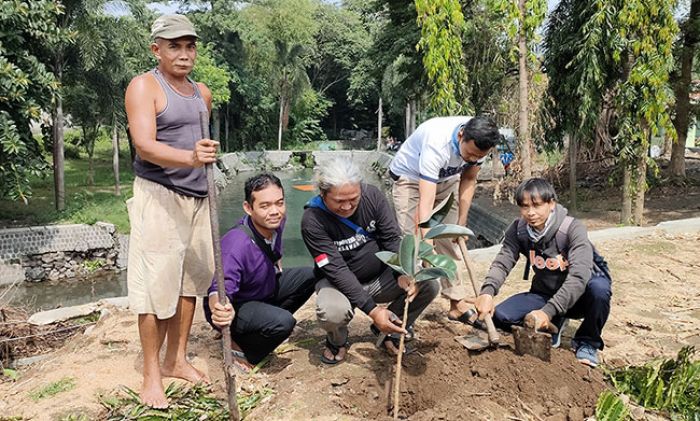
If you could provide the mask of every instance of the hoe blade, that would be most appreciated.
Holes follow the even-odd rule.
[[[523,327],[513,326],[512,329],[516,353],[519,355],[532,355],[544,361],[549,362],[551,358],[551,334],[546,332],[537,331],[536,326],[539,326],[539,322],[535,319],[533,315],[528,314],[525,318]],[[549,323],[548,330],[554,333],[558,331],[557,327]]]

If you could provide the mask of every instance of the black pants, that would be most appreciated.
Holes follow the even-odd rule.
[[[262,301],[233,302],[235,316],[230,329],[231,339],[238,344],[251,364],[257,364],[289,337],[296,323],[293,313],[301,307],[313,294],[316,281],[311,267],[286,268],[278,279],[278,287],[274,296]],[[211,324],[211,315],[206,310],[207,319]]]
[[[585,342],[596,348],[602,350],[604,345],[601,335],[610,311],[611,289],[611,281],[606,274],[596,270],[587,284],[585,292],[574,305],[563,317],[578,319],[584,318],[572,341],[574,348]],[[493,319],[495,326],[504,330],[510,330],[511,325],[522,325],[525,315],[532,311],[541,309],[551,297],[543,294],[528,292],[515,294],[496,306]],[[556,324],[560,320],[556,318],[552,322]]]

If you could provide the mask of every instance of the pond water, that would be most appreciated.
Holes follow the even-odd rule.
[[[85,280],[75,280],[52,282],[31,283],[25,282],[12,291],[12,304],[25,307],[32,311],[45,310],[88,303],[104,298],[123,296],[127,296],[126,279],[126,270],[118,273],[107,273]],[[292,187],[312,184],[313,171],[309,169],[293,171],[281,171],[274,173],[282,180],[287,203],[287,222],[283,238],[284,255],[283,260],[285,267],[312,265],[312,260],[301,238],[300,223],[304,204],[316,193],[312,191],[302,191]],[[220,226],[222,235],[235,225],[244,214],[242,207],[244,196],[243,187],[246,179],[254,174],[250,172],[242,172],[232,179],[219,196],[220,210]],[[369,173],[365,175],[367,181],[378,186],[383,185],[374,173]]]

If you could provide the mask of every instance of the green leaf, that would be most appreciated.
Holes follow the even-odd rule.
[[[456,273],[457,269],[457,265],[451,257],[441,254],[432,254],[422,258],[426,261],[429,262],[432,266],[437,268],[441,268],[453,273]]]
[[[451,238],[465,236],[474,236],[473,231],[466,227],[454,224],[443,224],[436,226],[428,231],[424,238],[427,239],[432,239]]]
[[[432,267],[423,269],[418,272],[415,277],[416,282],[418,282],[440,278],[454,279],[455,273],[444,269],[439,267]]]
[[[596,419],[602,421],[623,421],[629,419],[629,410],[619,397],[609,390],[606,390],[600,395],[596,405]]]
[[[434,247],[426,242],[425,241],[421,241],[419,245],[419,247],[418,258],[422,258],[433,253],[434,249]]]
[[[434,208],[430,216],[429,216],[420,222],[419,225],[422,228],[432,228],[438,225],[443,221],[445,217],[449,212],[452,206],[454,199],[454,194],[450,192],[450,195],[446,198]]]
[[[406,274],[404,270],[400,265],[398,259],[398,254],[393,252],[385,251],[375,252],[375,254],[382,262],[386,264],[394,270],[402,274]]]
[[[415,270],[415,236],[410,234],[405,236],[402,240],[400,245],[399,258],[400,265],[403,269],[403,273],[413,277]]]

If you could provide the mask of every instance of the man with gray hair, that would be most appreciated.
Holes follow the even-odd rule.
[[[321,280],[316,284],[317,300],[316,309],[318,320],[327,332],[326,347],[320,359],[327,364],[336,364],[344,359],[349,346],[347,326],[353,317],[354,309],[359,308],[373,319],[372,330],[377,334],[382,331],[386,335],[381,343],[389,352],[398,353],[398,334],[407,333],[396,314],[402,314],[405,300],[410,299],[407,326],[411,327],[416,319],[437,295],[440,288],[438,280],[427,281],[409,290],[408,278],[394,271],[375,256],[378,251],[399,252],[401,233],[394,213],[385,196],[377,187],[364,183],[357,167],[350,160],[334,159],[318,168],[317,181],[320,194],[307,202],[301,224],[302,237],[315,262],[316,277]],[[376,303],[389,303],[388,308],[380,307]]]

